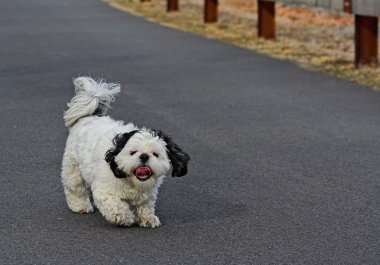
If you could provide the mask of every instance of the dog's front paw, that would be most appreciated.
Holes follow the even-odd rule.
[[[113,224],[120,226],[129,226],[133,225],[136,221],[134,216],[124,213],[114,213],[112,214],[104,215],[107,221],[108,221]]]
[[[82,214],[94,213],[94,209],[91,203],[89,202],[84,202],[80,201],[76,202],[71,202],[70,200],[70,204],[68,201],[68,205],[70,209],[74,212]]]
[[[161,225],[160,221],[158,217],[154,215],[150,215],[148,216],[140,217],[139,224],[139,226],[144,227],[152,228],[156,228],[160,226]]]
[[[87,206],[87,207],[80,209],[77,211],[75,211],[81,214],[85,214],[94,213],[94,209],[93,206]]]

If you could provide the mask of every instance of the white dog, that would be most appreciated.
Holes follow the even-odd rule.
[[[76,95],[68,104],[69,109],[64,113],[65,124],[69,129],[62,165],[62,181],[68,206],[72,211],[80,213],[90,213],[94,211],[91,199],[102,214],[108,221],[116,225],[129,226],[137,222],[139,226],[152,228],[160,226],[159,218],[155,214],[155,203],[159,186],[171,167],[173,177],[179,177],[187,174],[187,165],[190,157],[167,136],[158,130],[139,129],[131,123],[125,124],[120,121],[115,121],[108,116],[104,116],[115,95],[120,92],[120,86],[117,84],[98,82],[88,77],[79,77],[74,80]]]

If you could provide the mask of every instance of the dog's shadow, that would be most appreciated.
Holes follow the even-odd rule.
[[[160,189],[156,206],[156,213],[163,222],[184,223],[192,223],[207,220],[218,220],[224,218],[240,216],[246,212],[246,205],[233,202],[233,200],[222,196],[218,196],[211,194],[211,190],[199,189],[190,186],[178,185],[172,183],[169,185],[163,185]]]
[[[197,223],[206,221],[219,220],[224,218],[241,217],[247,213],[247,205],[242,203],[235,202],[233,198],[224,196],[221,191],[216,193],[212,185],[198,185],[193,183],[189,185],[189,182],[184,183],[173,181],[167,181],[159,188],[158,198],[155,209],[157,215],[163,224],[186,224]],[[69,217],[77,225],[79,220],[86,223],[89,226],[99,226],[121,227],[110,225],[101,215],[97,208],[94,215],[80,215],[74,214]],[[130,226],[137,228],[137,224]],[[94,218],[97,220],[95,223]]]

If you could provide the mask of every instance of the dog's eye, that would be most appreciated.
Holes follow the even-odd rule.
[[[138,151],[131,151],[130,154],[132,156]]]
[[[159,154],[155,152],[151,153],[156,157],[158,158],[159,156]]]

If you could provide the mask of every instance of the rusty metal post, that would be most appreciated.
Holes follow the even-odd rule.
[[[344,12],[352,14],[352,0],[344,0],[343,3],[343,10]]]
[[[218,18],[218,8],[217,10],[218,4],[218,0],[205,0],[204,13],[204,22],[207,23],[212,23],[217,22]]]
[[[273,1],[262,0],[258,0],[258,37],[261,37],[267,39],[275,39],[275,2]]]
[[[174,11],[178,11],[179,9],[179,4],[178,0],[167,0],[167,11],[169,12]]]
[[[359,67],[366,64],[378,65],[378,17],[372,17],[368,16],[356,15],[355,18],[355,66]]]

